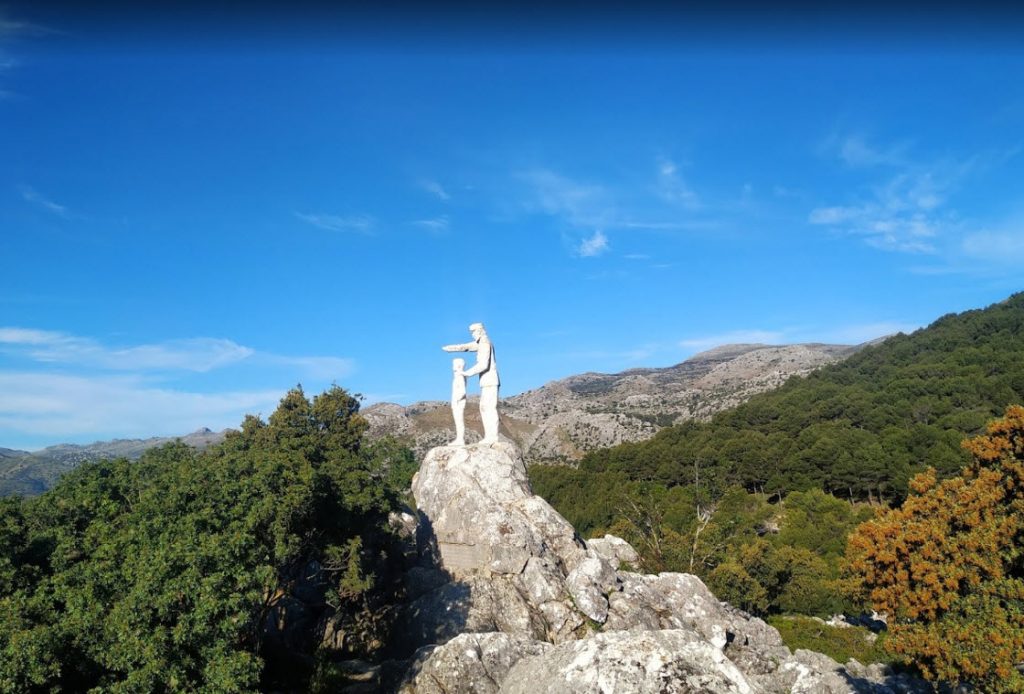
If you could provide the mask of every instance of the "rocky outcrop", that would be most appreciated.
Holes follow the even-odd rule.
[[[536,656],[523,657],[509,672],[502,683],[501,691],[510,694],[589,694],[593,692],[623,692],[651,694],[695,692],[734,692],[738,694],[747,694],[754,691],[742,673],[717,647],[688,630],[653,631],[600,633],[586,639],[559,645]]]
[[[526,637],[499,633],[470,633],[461,635],[438,647],[427,647],[417,656],[418,666],[412,689],[419,694],[448,694],[452,692],[475,692],[481,694],[490,694],[499,691],[513,665],[525,658],[542,654],[552,648],[551,644]]]
[[[639,559],[627,542],[610,535],[584,543],[569,523],[531,491],[521,454],[508,442],[492,445],[450,446],[431,449],[413,483],[420,521],[415,533],[421,564],[412,572],[423,589],[402,609],[396,631],[398,648],[413,661],[402,688],[403,692],[806,692],[909,691],[910,686],[876,666],[842,665],[809,650],[791,653],[776,630],[761,620],[717,600],[698,577],[677,573],[646,575],[629,570]]]
[[[520,447],[527,463],[573,463],[590,450],[649,438],[664,426],[686,420],[705,420],[722,410],[739,404],[755,394],[778,387],[793,375],[804,375],[824,365],[840,361],[858,350],[859,346],[808,344],[779,346],[744,344],[722,346],[696,355],[673,367],[635,369],[616,374],[586,373],[572,376],[502,400],[499,406],[502,419],[501,433]],[[370,423],[370,436],[394,435],[412,447],[421,460],[433,446],[443,445],[455,436],[448,402],[430,401],[404,407],[389,402],[367,407],[362,413]],[[468,442],[479,441],[481,427],[475,402],[470,402],[466,410]]]

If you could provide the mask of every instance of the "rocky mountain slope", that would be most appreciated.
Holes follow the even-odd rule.
[[[153,437],[145,439],[118,439],[85,445],[60,444],[34,452],[0,449],[0,496],[11,494],[31,495],[41,493],[50,487],[61,474],[85,462],[120,458],[137,459],[145,450],[177,440],[201,450],[222,440],[227,430],[215,433],[205,427],[187,435],[179,437]]]
[[[615,374],[583,373],[501,400],[502,433],[522,448],[527,464],[577,461],[586,451],[649,438],[660,428],[686,420],[706,420],[719,411],[738,405],[757,393],[776,388],[793,375],[804,375],[822,366],[839,361],[856,352],[861,346],[814,344],[771,346],[759,344],[732,344],[709,350],[669,368],[638,368]],[[428,401],[406,406],[383,402],[366,408],[362,413],[370,421],[372,436],[394,435],[412,447],[420,459],[431,447],[447,443],[455,436],[447,401]],[[479,415],[472,400],[466,410],[468,441],[479,440]]]
[[[821,693],[929,691],[926,683],[852,660],[843,665],[817,652],[788,650],[774,627],[717,599],[697,577],[682,573],[640,574],[632,566],[638,554],[624,541],[611,535],[583,542],[569,523],[531,490],[521,455],[514,445],[503,442],[494,445],[446,446],[430,450],[412,484],[418,512],[393,519],[409,537],[411,566],[405,574],[409,602],[399,608],[395,656],[408,663],[399,682],[386,683],[383,668],[363,672],[368,687],[396,688],[407,694],[445,694],[451,692],[543,692],[558,693],[667,692]]]

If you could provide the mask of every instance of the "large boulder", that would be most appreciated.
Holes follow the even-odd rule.
[[[434,448],[427,455],[413,481],[412,488],[417,505],[436,541],[443,567],[456,579],[481,571],[513,575],[521,574],[531,556],[546,556],[572,568],[583,553],[583,544],[576,535],[574,528],[547,504],[533,495],[522,458],[512,443],[501,442],[489,445],[447,446]]]
[[[490,694],[498,692],[511,667],[523,658],[542,654],[553,646],[545,642],[502,633],[473,633],[461,635],[438,647],[427,647],[420,656],[423,661],[414,679],[405,690],[422,694],[448,694],[452,692],[463,692],[469,694]]]
[[[556,646],[539,655],[523,658],[512,668],[502,683],[501,691],[510,694],[613,694],[623,692],[642,694],[680,694],[688,692],[727,692],[739,694],[749,694],[753,690],[739,669],[725,657],[722,651],[689,630],[662,630],[639,632],[612,632],[597,634],[589,638]]]

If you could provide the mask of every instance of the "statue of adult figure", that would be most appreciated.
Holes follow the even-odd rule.
[[[473,323],[468,327],[474,342],[454,345],[446,345],[442,349],[449,352],[468,351],[477,353],[477,360],[475,365],[463,373],[467,378],[479,374],[480,396],[480,410],[484,431],[483,443],[494,443],[498,441],[499,418],[497,411],[498,394],[500,383],[493,347],[482,323]]]

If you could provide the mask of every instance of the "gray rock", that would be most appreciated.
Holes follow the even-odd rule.
[[[548,640],[553,643],[560,643],[580,638],[579,628],[585,624],[584,619],[572,607],[561,601],[553,601],[540,604],[540,610],[548,625]]]
[[[632,565],[639,564],[639,555],[631,545],[621,538],[607,534],[602,538],[592,538],[586,542],[587,548],[595,551],[612,565],[612,568],[617,570],[623,562]]]
[[[763,678],[762,683],[766,691],[789,692],[796,694],[843,694],[856,691],[844,668],[840,664],[823,654],[805,650],[797,650],[792,657],[786,660],[771,678]]]
[[[431,650],[428,657],[420,663],[413,682],[402,691],[420,694],[450,694],[456,692],[468,694],[489,694],[498,692],[500,685],[513,665],[523,657],[539,655],[552,648],[550,644],[525,637],[499,633],[462,634],[443,645]]]
[[[457,578],[480,570],[515,575],[522,571],[530,557],[543,555],[546,545],[563,547],[574,546],[574,528],[548,506],[547,518],[536,522],[529,516],[535,505],[522,458],[511,444],[498,443],[492,445],[448,446],[431,449],[414,479],[412,487],[419,511],[428,519],[439,549],[443,567]]]
[[[398,653],[408,653],[423,645],[444,643],[463,632],[501,632],[543,640],[547,632],[546,622],[540,610],[529,603],[516,587],[511,577],[479,575],[448,583],[423,595],[404,607],[399,614],[396,630],[395,646]]]
[[[617,588],[618,580],[611,564],[592,549],[588,549],[586,555],[569,574],[565,581],[565,585],[578,608],[591,619],[602,624],[608,617],[608,600],[606,595]]]
[[[691,629],[710,642],[721,642],[723,631],[726,639],[726,653],[746,672],[771,672],[790,655],[777,630],[760,620],[717,600],[698,577],[687,574],[669,573],[646,575],[619,571],[622,588],[620,592],[611,596],[607,629]]]
[[[585,639],[558,645],[540,655],[522,658],[511,670],[501,685],[501,691],[508,694],[637,693],[666,694],[692,692],[748,693],[754,691],[742,673],[716,648],[689,630],[664,630],[656,631],[601,633]]]
[[[534,604],[540,605],[547,602],[561,599],[565,597],[565,577],[551,559],[540,557],[530,557],[519,579],[527,595]]]
[[[401,538],[415,538],[417,527],[417,521],[416,516],[408,512],[404,511],[399,513],[395,512],[388,513],[388,524]]]

